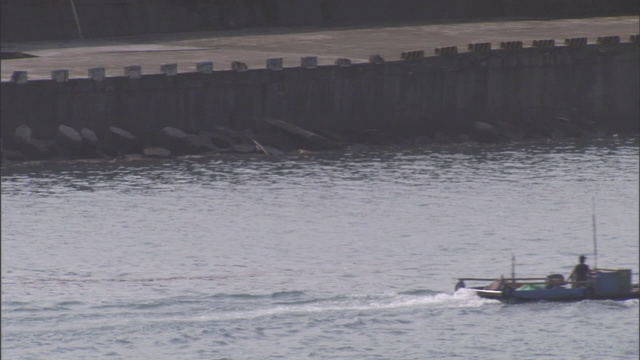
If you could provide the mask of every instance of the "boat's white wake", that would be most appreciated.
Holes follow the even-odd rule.
[[[200,316],[198,320],[207,321],[242,319],[251,319],[272,316],[290,316],[310,314],[315,313],[319,314],[324,313],[356,312],[362,314],[393,309],[400,309],[404,308],[409,311],[421,308],[433,309],[444,308],[477,308],[489,304],[500,304],[495,300],[482,299],[472,291],[465,289],[460,289],[453,294],[439,293],[428,295],[388,294],[380,296],[355,295],[351,296],[341,296],[329,299],[319,299],[312,303],[279,304],[267,308],[243,311],[219,312]]]

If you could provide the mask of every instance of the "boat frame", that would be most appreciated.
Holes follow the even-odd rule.
[[[474,292],[482,298],[498,300],[504,303],[511,304],[536,301],[569,302],[587,300],[627,300],[640,298],[640,285],[631,283],[631,269],[607,269],[599,268],[592,271],[588,280],[583,282],[571,281],[565,281],[563,275],[555,274],[544,277],[518,278],[514,276],[510,278],[459,278],[455,288],[456,292],[459,288],[466,288]],[[465,282],[492,281],[488,285],[467,287]]]

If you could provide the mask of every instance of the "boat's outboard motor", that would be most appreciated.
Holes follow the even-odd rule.
[[[548,276],[547,277],[547,283],[546,288],[549,289],[554,288],[558,288],[562,287],[565,283],[564,275],[560,274],[553,274]]]

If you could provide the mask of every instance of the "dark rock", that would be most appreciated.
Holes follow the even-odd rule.
[[[199,153],[210,151],[216,151],[220,149],[212,142],[211,137],[201,134],[188,134],[185,140],[188,145],[194,152]]]
[[[53,158],[55,154],[48,145],[46,141],[36,139],[29,137],[20,139],[19,147],[20,147],[19,151],[25,155],[28,159],[35,160],[45,160]]]
[[[131,154],[126,154],[122,157],[126,160],[139,160],[144,159],[144,156],[142,154],[136,153],[129,153]]]
[[[263,145],[264,149],[268,152],[269,155],[278,156],[282,155],[285,153],[277,148],[266,145]]]
[[[239,144],[235,144],[232,148],[233,151],[239,153],[246,153],[244,154],[252,153],[256,153],[258,152],[255,144],[243,143]]]
[[[94,131],[91,130],[86,128],[82,128],[84,129],[81,129],[80,134],[82,138],[86,145],[96,147],[98,144],[98,140],[97,136]]]
[[[524,132],[520,129],[509,123],[502,121],[495,121],[494,125],[499,133],[503,136],[511,140],[521,140],[525,137]]]
[[[73,158],[80,157],[82,151],[84,146],[84,142],[79,132],[72,128],[68,126],[64,125],[60,125],[57,132],[56,141],[56,146],[60,155],[66,158]]]
[[[437,144],[446,144],[451,143],[451,140],[449,136],[448,136],[444,133],[440,131],[437,131],[433,137],[433,141]]]
[[[26,125],[22,125],[15,129],[15,138],[19,141],[23,139],[30,138],[32,137],[32,132],[31,128]]]
[[[172,155],[171,151],[161,147],[151,147],[143,149],[143,152],[144,156],[151,158],[168,158]]]
[[[429,136],[423,135],[424,136],[419,136],[414,139],[413,144],[416,146],[427,146],[432,144],[434,142],[433,141]]]
[[[138,142],[135,136],[129,132],[123,129],[111,126],[109,127],[108,136],[110,144],[114,147],[118,155],[128,154],[133,153],[137,153],[141,150]]]
[[[5,161],[23,161],[28,160],[26,156],[19,151],[13,150],[2,150],[2,160]]]
[[[478,121],[473,123],[473,132],[471,136],[478,141],[488,143],[493,143],[498,142],[505,139],[503,135],[492,125],[487,123]]]

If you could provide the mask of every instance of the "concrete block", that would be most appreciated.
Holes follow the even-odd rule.
[[[27,71],[14,71],[12,74],[11,78],[11,82],[18,84],[22,84],[27,83],[28,79],[28,75]]]
[[[335,60],[335,65],[342,67],[348,67],[352,64],[350,59],[344,58],[339,58]]]
[[[500,48],[503,49],[510,50],[514,51],[521,50],[523,46],[523,42],[521,41],[508,41],[506,42],[501,42],[500,44]]]
[[[588,44],[588,40],[585,36],[580,38],[568,38],[564,40],[564,44],[567,46],[572,47],[578,47],[585,46]]]
[[[270,58],[266,60],[266,65],[267,69],[274,70],[282,70],[283,68],[283,59],[281,58]]]
[[[235,61],[233,61],[232,64],[232,69],[238,72],[246,72],[248,69],[248,65],[247,67],[246,63]]]
[[[620,43],[620,36],[604,36],[602,37],[598,37],[597,39],[597,43],[600,44],[612,45],[616,45]]]
[[[472,43],[468,44],[468,50],[474,52],[487,52],[491,50],[491,45],[490,41],[485,43]]]
[[[106,75],[104,67],[95,67],[97,68],[92,68],[88,69],[88,77],[96,81],[103,81]]]
[[[206,74],[211,74],[213,71],[213,62],[209,61],[207,62],[199,62],[196,64],[196,68],[198,72]]]
[[[174,64],[162,64],[160,68],[161,72],[167,76],[173,76],[177,75],[177,64],[173,63]]]
[[[457,54],[457,46],[450,46],[446,47],[439,47],[435,49],[435,54],[438,55],[442,56],[447,55],[453,55]]]
[[[124,69],[125,75],[129,77],[131,79],[138,79],[140,78],[142,74],[141,67],[140,65],[133,65],[131,66],[126,66]]]
[[[532,47],[543,48],[555,47],[555,40],[551,39],[548,39],[544,40],[533,40],[532,45]]]
[[[316,68],[317,66],[317,57],[315,56],[309,56],[305,57],[302,57],[301,60],[301,66],[304,68],[309,69]]]
[[[401,58],[404,60],[416,60],[424,58],[424,51],[422,50],[417,50],[415,51],[406,51],[401,53]]]
[[[59,70],[52,70],[51,73],[51,78],[57,82],[66,82],[68,81],[69,71],[65,69],[61,69]]]
[[[383,57],[377,54],[373,54],[369,56],[369,63],[376,64],[384,64],[385,61]]]

